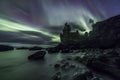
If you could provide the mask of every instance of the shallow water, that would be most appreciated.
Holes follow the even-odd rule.
[[[52,65],[63,59],[63,58],[66,57],[61,54],[48,54],[45,56],[45,60],[43,61],[30,61],[26,58],[30,55],[34,53],[34,51],[20,50],[16,50],[12,51],[0,52],[0,80],[50,80],[51,76],[53,76],[56,71],[53,67]]]
[[[76,73],[75,72],[79,70],[81,73],[82,71],[87,69],[84,65],[80,64],[78,64],[74,62],[71,61],[71,64],[73,64],[77,65],[79,69],[72,69],[67,71],[57,70],[54,69],[53,65],[58,62],[62,60],[67,58],[68,57],[72,57],[76,55],[70,54],[64,54],[64,55],[60,53],[56,54],[48,54],[45,56],[45,60],[41,61],[40,60],[38,61],[29,61],[27,58],[27,57],[35,52],[36,51],[20,50],[14,50],[12,51],[0,52],[0,80],[51,80],[51,78],[55,73],[59,71],[62,72],[63,75],[67,75],[67,78],[63,79],[64,80],[72,80],[72,75]],[[77,55],[79,54],[75,54]]]

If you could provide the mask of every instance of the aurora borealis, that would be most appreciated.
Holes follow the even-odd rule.
[[[89,23],[89,19],[93,19],[95,22],[103,20],[112,16],[114,16],[120,14],[120,0],[0,0],[0,40],[1,44],[3,42],[27,44],[50,44],[54,42],[59,42],[59,34],[61,31],[63,27],[61,26],[66,22],[73,22],[80,25],[80,27],[82,27],[86,29],[86,31],[90,31],[91,29],[91,27]]]

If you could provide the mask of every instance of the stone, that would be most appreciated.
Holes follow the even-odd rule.
[[[54,68],[60,68],[62,66],[60,64],[56,64],[55,63]]]
[[[119,58],[115,59],[115,64],[120,70],[120,56]]]
[[[63,70],[66,70],[70,68],[70,63],[68,62],[66,62],[62,64],[61,67]]]
[[[86,73],[84,73],[76,72],[73,76],[73,80],[87,80],[87,76]]]
[[[74,59],[75,61],[80,62],[81,62],[81,60],[80,56],[76,56]]]
[[[61,72],[57,72],[52,78],[54,80],[61,80],[62,79],[62,75]]]
[[[115,57],[119,56],[119,53],[117,51],[113,50],[113,51],[107,53],[107,55],[111,57]]]
[[[86,71],[86,73],[85,73],[87,77],[87,78],[92,79],[94,76],[92,71]]]
[[[96,77],[95,77],[90,80],[100,80],[100,78]]]
[[[65,49],[61,50],[61,53],[70,53],[71,52],[70,49]]]
[[[72,68],[75,68],[77,66],[74,64],[70,64],[71,69]]]
[[[41,60],[42,59],[43,60],[45,56],[46,52],[47,51],[40,51],[36,52],[36,53],[29,56],[28,57],[29,60]]]
[[[67,60],[72,60],[72,58],[68,57]]]
[[[88,60],[87,65],[87,67],[96,71],[102,73],[106,74],[112,77],[116,80],[120,80],[120,69],[117,68],[113,62],[112,64],[110,60],[108,64],[107,62],[107,64],[103,62],[98,59],[90,59],[92,60]],[[111,59],[112,59],[112,58],[111,57]],[[114,58],[113,57],[113,59],[114,59]],[[118,64],[118,66],[119,66],[119,65]]]

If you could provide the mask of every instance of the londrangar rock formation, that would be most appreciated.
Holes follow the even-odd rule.
[[[92,26],[93,28],[93,30],[89,33],[86,32],[85,35],[80,35],[77,29],[76,32],[72,32],[71,29],[70,25],[66,23],[64,29],[63,28],[63,33],[60,34],[60,37],[61,41],[60,46],[61,44],[64,45],[74,45],[78,47],[79,45],[79,48],[109,48],[120,47],[120,41],[119,43],[120,39],[120,15],[114,17],[112,17],[106,20],[99,22],[98,22]]]

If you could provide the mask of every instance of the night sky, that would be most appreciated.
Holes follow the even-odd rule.
[[[62,30],[63,26],[65,22],[70,22],[75,23],[79,25],[87,31],[91,31],[91,27],[89,23],[89,19],[93,19],[95,22],[104,20],[112,16],[115,16],[120,14],[120,0],[0,0],[0,43],[13,43],[18,45],[19,44],[52,44],[55,42],[59,42],[59,34]]]

